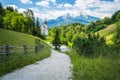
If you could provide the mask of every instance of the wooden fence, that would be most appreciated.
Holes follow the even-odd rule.
[[[35,53],[39,51],[41,50],[39,49],[41,49],[45,46],[41,45],[32,46],[28,45],[18,46],[4,45],[1,45],[0,48],[0,54],[4,54],[8,55],[12,53],[22,53],[35,52]]]

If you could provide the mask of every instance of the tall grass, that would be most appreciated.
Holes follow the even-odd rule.
[[[73,80],[120,80],[120,50],[114,51],[115,50],[111,50],[107,52],[107,49],[105,52],[104,50],[101,52],[105,53],[105,55],[101,55],[97,57],[93,58],[82,56],[81,56],[77,53],[75,51],[71,52],[66,53],[69,55],[70,55],[73,65],[73,76],[74,76]]]

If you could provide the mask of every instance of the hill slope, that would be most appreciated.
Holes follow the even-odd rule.
[[[35,42],[35,38],[34,38],[30,35],[18,32],[10,31],[11,30],[0,29],[0,45],[6,45],[4,44],[15,45],[36,45]]]
[[[106,43],[109,44],[113,44],[112,39],[114,35],[115,31],[116,33],[116,28],[117,28],[116,24],[112,24],[103,29],[97,32],[101,35],[99,36],[102,36],[106,38]]]
[[[116,24],[112,24],[103,29],[99,31],[98,31],[101,36],[106,36],[112,34],[116,31],[116,26],[117,28]]]

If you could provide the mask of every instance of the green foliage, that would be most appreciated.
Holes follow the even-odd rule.
[[[88,34],[90,32],[96,32],[107,27],[107,25],[113,24],[112,23],[112,22],[111,18],[107,17],[105,17],[105,18],[101,20],[97,20],[96,22],[92,22],[88,25],[87,30]]]
[[[39,19],[37,18],[35,26],[38,27],[39,27]]]
[[[4,10],[0,1],[0,28],[3,28],[3,22]]]
[[[5,10],[4,10],[2,5],[0,1],[0,15],[3,16],[5,15]]]
[[[112,16],[112,18],[111,18],[113,23],[114,23],[120,20],[120,10],[116,11]]]
[[[30,34],[35,36],[40,37],[42,38],[40,30],[39,22],[38,17],[36,21],[35,21],[34,17],[34,12],[33,14],[32,10],[28,9],[27,12],[23,12],[21,15],[21,13],[17,13],[19,12],[13,8],[14,7],[8,6],[7,5],[6,9],[3,9],[1,2],[0,5],[0,27],[11,30],[24,33]]]
[[[104,46],[105,46],[105,39],[104,38],[99,36],[99,34],[94,35],[96,34],[87,34],[89,35],[85,37],[84,33],[83,35],[82,33],[81,35],[76,37],[73,42],[74,49],[81,55],[89,56],[93,56],[92,57],[100,55],[102,53],[97,53],[96,55],[96,51],[100,48]]]
[[[82,54],[83,56],[85,52],[85,54],[93,53],[89,50],[92,50],[90,48],[90,44],[87,38],[82,38],[78,36],[79,37],[76,37],[73,43],[73,47],[80,55],[81,51],[83,54]]]
[[[4,14],[1,12],[3,12],[3,8],[1,2],[0,3],[0,15]]]
[[[0,28],[3,28],[3,18],[0,14]]]
[[[61,43],[60,40],[60,30],[58,29],[56,29],[54,38],[52,42],[52,43],[55,47],[56,50],[59,49],[60,43]]]
[[[117,30],[114,36],[113,40],[115,44],[119,49],[120,47],[120,21],[116,23],[117,27]]]
[[[60,30],[60,38],[61,44],[63,44],[68,45],[68,41],[71,42],[73,42],[74,38],[78,35],[79,35],[80,32],[84,31],[85,28],[84,25],[83,25],[79,23],[71,23],[73,24],[63,25],[58,27]],[[49,30],[49,34],[52,38],[53,37],[55,36],[55,32],[57,28],[55,27],[50,29]],[[74,35],[73,36],[73,34],[74,34]]]
[[[11,12],[14,12],[14,8],[10,6],[7,6],[6,9],[7,10]]]
[[[99,20],[95,22],[91,22],[89,26],[88,25],[87,30],[88,34],[90,32],[95,32],[105,28],[107,27],[105,26],[109,25],[105,23],[108,23],[110,21],[107,22],[106,18],[102,19],[104,20]],[[109,19],[108,17],[107,19]]]
[[[105,17],[102,21],[104,24],[108,25],[112,23],[111,19],[109,17]]]

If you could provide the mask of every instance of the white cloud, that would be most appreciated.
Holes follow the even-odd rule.
[[[57,8],[61,8],[65,5],[62,4],[57,4]]]
[[[39,6],[48,7],[49,7],[49,2],[47,1],[43,1],[39,2],[34,3]]]
[[[75,7],[77,11],[77,9],[80,10],[81,10],[85,12],[90,15],[102,18],[106,17],[104,16],[110,17],[115,11],[120,9],[119,4],[120,6],[120,0],[115,0],[114,2],[108,1],[94,0],[76,0],[74,5],[74,9]]]
[[[32,11],[39,12],[39,9],[36,7],[33,7],[28,9],[31,9]]]
[[[55,1],[56,3],[56,0],[41,0],[43,1],[35,2],[36,5],[45,7],[49,7],[50,2],[51,2],[55,5],[56,5]]]
[[[15,5],[11,4],[6,6],[10,6],[14,8],[14,9],[18,9],[19,8]]]
[[[67,3],[63,5],[65,6],[63,7],[67,8],[71,8],[72,6],[72,5]]]
[[[55,0],[44,0],[43,2],[43,0],[39,2],[36,2],[36,5],[47,7],[49,7],[49,9],[49,10],[45,8],[42,9],[42,11],[37,8],[32,8],[33,12],[34,10],[35,17],[38,17],[42,19],[47,18],[48,20],[53,19],[55,19],[60,16],[64,15],[68,13],[74,17],[79,16],[81,14],[85,14],[86,16],[86,14],[101,18],[108,17],[110,17],[115,11],[120,10],[119,4],[120,6],[120,0],[114,0],[114,2],[107,1],[95,0],[75,0],[75,4],[72,5],[67,3],[63,4],[57,4],[55,2],[57,1]],[[49,4],[50,6],[50,2],[55,3],[56,5],[55,4],[53,9],[52,6],[50,9]],[[45,9],[47,10],[44,10]]]
[[[19,0],[24,4],[31,4],[34,3],[30,0]]]
[[[55,0],[43,0],[46,1],[55,3],[57,1]]]
[[[18,11],[20,13],[22,13],[27,10],[23,8],[19,8]]]
[[[34,11],[34,12],[35,17],[39,17],[39,18],[43,19],[47,18],[47,20],[54,19],[55,19],[60,16],[62,16],[66,14],[71,13],[69,14],[74,17],[75,17],[79,15],[79,11],[73,10],[47,10],[45,11]],[[73,13],[70,12],[75,12]]]

